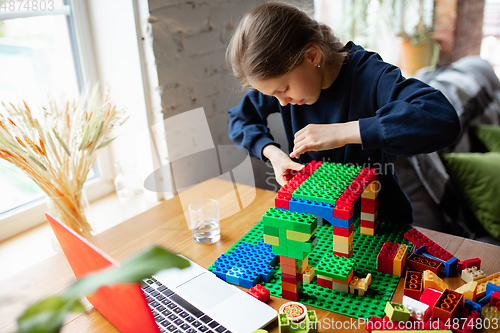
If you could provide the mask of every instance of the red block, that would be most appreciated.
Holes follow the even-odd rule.
[[[275,199],[275,207],[279,208],[288,209],[289,209],[289,202],[290,198],[286,198],[285,195],[278,193],[277,197]]]
[[[373,221],[360,220],[360,226],[363,227],[374,229],[376,225],[376,223],[377,222]]]
[[[348,228],[337,227],[333,226],[333,235],[336,235],[345,237],[349,237],[353,232],[353,224],[350,224],[352,225]]]
[[[270,291],[266,288],[262,286],[259,284],[257,284],[257,285],[248,290],[247,293],[258,299],[263,302],[267,302],[270,298]]]
[[[361,212],[373,214],[378,210],[378,195],[375,199],[363,198],[361,198]]]
[[[333,287],[332,281],[320,278],[321,277],[317,277],[317,285],[323,287],[327,288],[332,289]]]
[[[490,299],[490,306],[496,306],[500,305],[500,293],[499,291],[495,291],[492,295]]]
[[[432,288],[426,288],[422,293],[421,297],[420,297],[419,301],[428,305],[432,308],[443,293],[442,292]]]
[[[471,268],[474,266],[478,269],[480,269],[481,261],[481,259],[477,258],[472,258],[474,259],[469,259],[462,261],[458,262],[458,264],[457,269],[459,273],[463,270],[467,268]]]
[[[298,301],[298,295],[297,293],[289,292],[291,291],[282,290],[282,298],[283,298],[294,301]]]
[[[333,209],[333,217],[347,220],[351,218],[351,217],[354,213],[354,205],[350,205],[346,203],[340,203],[339,201],[340,197],[336,202],[336,205]]]
[[[416,229],[412,228],[404,234],[404,237],[412,242],[418,248],[425,245],[427,252],[431,255],[435,257],[444,261],[448,261],[449,259],[453,258],[453,255],[445,250],[437,244],[424,235]]]
[[[398,250],[400,245],[397,243],[385,242],[377,256],[377,271],[389,274],[393,274],[393,264],[395,256]]]

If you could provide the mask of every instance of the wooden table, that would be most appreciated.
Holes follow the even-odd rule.
[[[221,204],[221,214],[234,213],[235,192],[231,183],[216,179],[212,179],[196,186],[169,200],[94,237],[91,241],[116,260],[120,261],[150,245],[155,244],[184,255],[207,268],[222,254],[226,251],[260,220],[265,211],[274,206],[275,193],[242,185],[235,187],[239,196],[236,207],[246,207],[239,212],[221,221],[221,241],[211,245],[202,245],[194,242],[188,229],[182,207],[197,198],[208,197],[217,199]],[[60,253],[0,283],[0,332],[13,332],[16,328],[16,319],[29,304],[41,298],[63,292],[75,278],[63,254]],[[482,268],[487,275],[500,271],[500,247],[425,229],[419,227],[419,230],[461,260],[477,257],[482,259]],[[75,315],[69,318],[62,331],[67,333],[84,332],[95,333],[118,332],[111,324],[87,303],[89,310],[86,315]],[[310,307],[316,311],[320,321],[332,323],[334,321],[349,322],[358,320],[324,310]],[[452,289],[463,284],[459,276],[444,279]],[[402,299],[403,284],[401,280],[392,301],[400,303]],[[287,300],[273,297],[268,304],[276,309]],[[278,332],[277,321],[265,328],[271,332]],[[357,330],[352,327],[349,331],[365,332],[363,326]]]

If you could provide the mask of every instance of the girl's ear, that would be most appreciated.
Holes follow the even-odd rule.
[[[305,55],[305,60],[309,61],[314,67],[318,66],[320,64],[321,60],[321,53],[318,48],[315,44],[312,44],[309,48]]]

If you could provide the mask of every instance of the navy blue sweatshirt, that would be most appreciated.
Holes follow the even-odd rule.
[[[379,55],[365,50],[350,41],[343,49],[349,53],[338,75],[330,87],[323,89],[317,102],[312,105],[287,105],[282,107],[277,99],[263,94],[253,89],[248,91],[238,106],[229,110],[229,135],[236,145],[247,149],[251,156],[266,160],[261,151],[268,144],[280,145],[275,142],[267,126],[267,115],[280,111],[284,125],[290,152],[293,148],[294,134],[309,124],[325,124],[342,123],[359,120],[359,126],[362,144],[349,144],[343,147],[331,150],[306,152],[300,156],[299,162],[304,164],[314,160],[359,165],[379,169],[381,188],[379,195],[379,219],[410,224],[413,220],[413,211],[410,201],[402,189],[392,164],[399,155],[412,155],[433,152],[452,144],[457,138],[461,130],[460,122],[455,110],[441,92],[416,79],[405,79],[397,67],[382,61]]]

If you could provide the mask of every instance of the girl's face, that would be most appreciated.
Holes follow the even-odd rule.
[[[259,81],[251,82],[251,86],[255,89],[266,95],[273,96],[277,98],[282,106],[289,104],[298,105],[306,104],[310,105],[315,103],[318,99],[322,89],[324,76],[321,68],[317,67],[320,57],[318,52],[312,51],[306,54],[302,63],[291,71],[285,75],[275,78]]]

